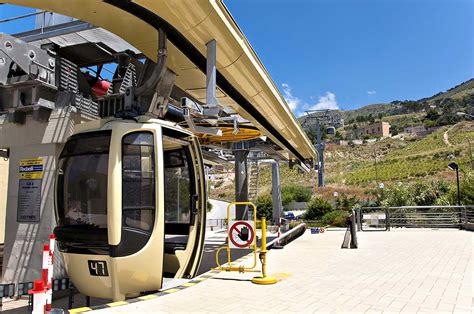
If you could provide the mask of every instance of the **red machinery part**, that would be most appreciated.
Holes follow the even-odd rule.
[[[109,81],[103,80],[98,80],[92,87],[92,89],[97,97],[101,97],[107,94],[108,91],[111,84]]]

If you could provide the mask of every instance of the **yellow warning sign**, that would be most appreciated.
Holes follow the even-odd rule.
[[[20,160],[19,171],[20,179],[43,179],[44,167],[43,159],[41,158],[32,158],[30,159],[22,159]]]

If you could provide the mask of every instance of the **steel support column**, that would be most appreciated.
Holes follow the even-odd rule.
[[[273,223],[277,225],[280,221],[280,219],[282,211],[282,207],[281,192],[280,185],[279,166],[278,162],[274,162],[273,164],[272,162],[272,193],[273,215]]]
[[[240,202],[244,202],[248,201],[248,180],[247,161],[247,157],[249,153],[249,150],[243,149],[234,150],[235,162],[235,201]],[[236,219],[241,219],[246,220],[248,216],[247,206],[241,205],[236,207]]]
[[[211,40],[206,44],[207,50],[206,76],[206,105],[209,106],[214,107],[218,105],[218,102],[216,96],[216,91],[217,87],[216,82],[216,44],[217,46],[216,40]]]

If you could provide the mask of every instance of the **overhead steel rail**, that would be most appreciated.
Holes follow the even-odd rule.
[[[158,29],[164,29],[170,42],[168,67],[177,74],[176,85],[199,100],[205,100],[206,64],[206,44],[212,40],[217,41],[217,64],[216,79],[218,88],[217,95],[219,102],[224,106],[229,107],[256,126],[265,134],[289,154],[289,159],[295,159],[303,162],[317,158],[317,154],[308,138],[250,45],[221,0],[179,1],[160,0],[156,1],[139,0],[135,1],[97,0],[71,1],[37,0],[6,0],[2,2],[46,10],[73,17],[90,23],[108,30],[127,41],[153,60],[157,61]]]

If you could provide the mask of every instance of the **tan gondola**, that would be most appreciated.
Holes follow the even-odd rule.
[[[102,120],[81,125],[80,130],[68,140],[59,158],[56,192],[56,210],[58,225],[54,231],[67,266],[68,273],[77,288],[86,295],[117,300],[145,291],[151,291],[161,289],[163,278],[188,278],[195,275],[200,264],[204,240],[206,204],[202,158],[199,144],[196,137],[188,132],[164,121],[143,117],[138,121]]]

